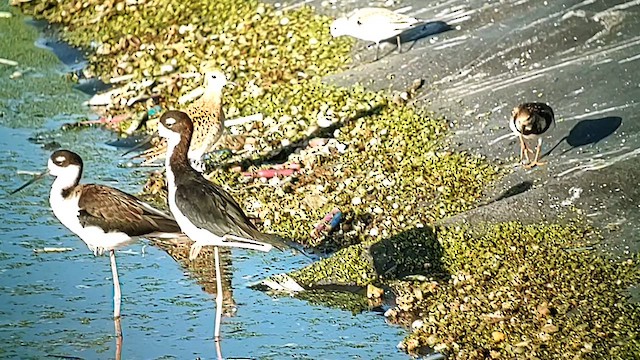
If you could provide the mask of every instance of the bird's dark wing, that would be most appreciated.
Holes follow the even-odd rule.
[[[531,132],[535,134],[542,134],[546,132],[555,121],[554,113],[551,107],[544,103],[529,103],[525,104],[530,115],[536,117],[533,123],[533,127]]]
[[[180,233],[180,228],[171,216],[155,209],[131,195],[110,187],[90,184],[81,186],[82,195],[79,200],[79,220],[83,226],[97,226],[107,231],[121,231],[130,236],[142,236],[154,233]]]
[[[192,174],[188,180],[177,183],[175,198],[178,209],[196,226],[207,230],[220,237],[228,234],[255,240],[266,242],[280,249],[287,248],[286,244],[273,235],[261,233],[247,217],[238,203],[223,188],[203,179],[195,179],[196,174]]]

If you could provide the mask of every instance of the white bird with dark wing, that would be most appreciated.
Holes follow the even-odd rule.
[[[520,138],[520,163],[526,158],[527,162],[524,166],[527,168],[546,164],[539,161],[542,142],[542,137],[555,123],[554,113],[551,107],[544,103],[524,103],[517,106],[513,109],[511,118],[509,123],[511,130]],[[534,159],[530,160],[529,152],[534,153],[527,144],[525,140],[536,140],[537,142]]]
[[[205,169],[202,163],[202,158],[204,154],[212,149],[224,132],[224,123],[225,119],[223,107],[223,88],[229,83],[224,73],[218,70],[212,69],[208,69],[204,73],[204,94],[189,106],[185,111],[193,121],[194,127],[193,139],[189,151],[188,156],[194,168],[201,172]],[[158,160],[162,160],[166,154],[167,144],[164,138],[157,145],[137,156],[144,158],[142,165],[150,165]]]
[[[376,45],[376,55],[375,60],[379,59],[379,52],[380,42],[396,37],[398,51],[401,52],[401,43],[400,34],[417,26],[424,24],[424,20],[401,14],[392,11],[384,8],[369,7],[355,10],[343,17],[338,18],[330,25],[330,31],[333,37],[343,36],[344,35],[367,41],[373,41]]]
[[[217,285],[215,338],[219,340],[219,329],[222,310],[222,286],[220,277],[219,246],[243,248],[268,252],[273,247],[284,249],[289,246],[274,235],[261,233],[248,218],[232,196],[219,186],[207,180],[198,172],[190,166],[187,154],[194,129],[194,125],[186,113],[179,111],[169,111],[163,114],[158,125],[158,133],[167,140],[168,146],[166,158],[166,170],[169,208],[183,232],[195,242],[191,248],[190,259],[196,258],[203,246],[214,246]]]
[[[180,234],[180,228],[173,217],[150,206],[134,196],[108,186],[93,184],[80,184],[83,168],[83,162],[79,154],[66,150],[57,150],[48,159],[48,170],[13,192],[19,191],[48,173],[56,177],[52,185],[50,195],[50,204],[54,214],[63,225],[82,239],[95,255],[100,255],[109,250],[114,284],[114,318],[119,319],[121,295],[115,259],[115,249],[130,243],[139,237],[174,237]]]

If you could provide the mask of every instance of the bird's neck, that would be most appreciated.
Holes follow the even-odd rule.
[[[211,104],[215,103],[221,99],[222,97],[222,89],[217,87],[207,87],[202,95],[199,100],[202,104],[207,104],[207,103]]]
[[[78,186],[81,174],[80,173],[74,174],[69,173],[57,176],[52,185],[51,192],[51,196],[61,196],[66,199],[72,192]]]
[[[191,136],[181,135],[179,139],[174,140],[169,138],[168,145],[168,155],[165,160],[166,164],[167,171],[171,171],[175,173],[177,171],[185,171],[185,167],[190,167],[188,157],[189,144],[191,140]]]

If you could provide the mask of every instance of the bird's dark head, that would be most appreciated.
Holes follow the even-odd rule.
[[[9,193],[14,194],[42,179],[47,175],[50,174],[57,178],[53,185],[56,186],[60,189],[67,189],[78,184],[83,170],[83,161],[79,155],[69,150],[56,150],[50,157],[48,161],[48,169],[36,175],[30,180],[15,190],[14,190]]]
[[[83,161],[79,155],[69,150],[58,150],[53,152],[48,161],[48,169],[50,174],[57,177],[66,177],[73,178],[77,177],[79,173],[81,173],[83,166]]]
[[[161,117],[158,126],[158,131],[159,135],[167,139],[168,141],[178,143],[182,137],[190,138],[193,132],[193,122],[187,114],[181,111],[172,110],[164,113]]]

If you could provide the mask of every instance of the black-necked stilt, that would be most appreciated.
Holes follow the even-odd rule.
[[[273,235],[263,234],[252,224],[236,201],[225,190],[209,181],[189,165],[187,154],[193,131],[193,124],[188,115],[180,111],[169,111],[163,114],[158,125],[159,135],[167,139],[168,147],[166,158],[166,167],[169,208],[184,233],[195,242],[191,247],[190,259],[196,258],[202,247],[207,245],[214,246],[217,288],[216,300],[217,304],[215,331],[215,339],[219,340],[219,329],[222,310],[222,286],[220,278],[220,268],[218,247],[223,246],[257,250],[267,252],[274,246],[280,249],[287,248],[286,244]]]
[[[100,255],[109,250],[114,287],[114,318],[119,319],[121,295],[115,258],[115,249],[131,242],[138,237],[155,236],[161,237],[174,236],[180,233],[180,228],[172,216],[162,212],[141,201],[134,196],[108,186],[93,184],[79,184],[83,169],[83,162],[79,154],[66,150],[57,150],[48,159],[48,170],[13,192],[13,194],[48,173],[56,177],[52,185],[50,195],[50,204],[54,214],[62,224],[82,239],[95,255]]]
[[[194,125],[194,130],[191,143],[189,149],[188,156],[194,168],[201,172],[204,168],[201,160],[204,154],[212,148],[222,135],[224,130],[224,122],[225,118],[222,103],[223,99],[222,89],[229,83],[224,73],[216,69],[205,68],[204,75],[204,91],[203,95],[184,110],[192,120]],[[160,141],[156,146],[138,155],[146,160],[141,165],[150,165],[165,156],[167,147],[166,141]]]
[[[521,149],[520,158],[521,163],[524,158],[529,162],[524,167],[531,168],[537,165],[544,165],[544,163],[539,161],[542,142],[542,135],[548,131],[555,122],[554,113],[551,107],[544,103],[524,103],[517,106],[513,109],[511,118],[509,124],[512,131],[519,136]],[[530,160],[528,152],[533,152],[526,144],[525,139],[532,139],[537,140],[537,143],[534,160]]]

